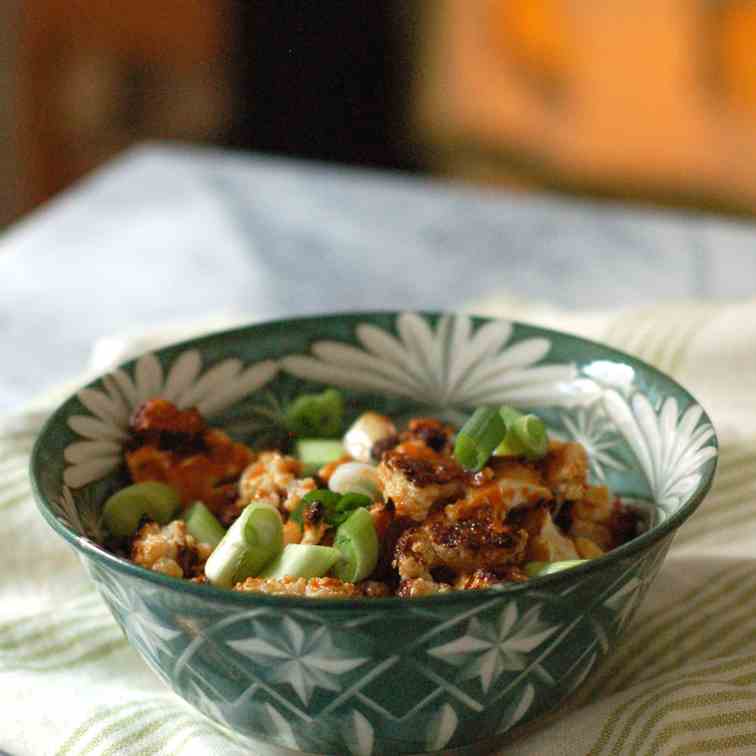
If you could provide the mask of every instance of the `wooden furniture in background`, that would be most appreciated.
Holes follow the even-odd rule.
[[[750,0],[618,0],[611,2],[573,2],[565,0],[438,0],[427,17],[417,81],[415,120],[419,142],[425,146],[429,163],[442,172],[475,180],[644,199],[747,212],[756,212],[756,4]]]
[[[22,5],[16,67],[15,116],[20,185],[17,212],[31,208],[132,143],[151,138],[213,140],[226,133],[232,116],[228,62],[231,36],[229,0],[37,0]]]

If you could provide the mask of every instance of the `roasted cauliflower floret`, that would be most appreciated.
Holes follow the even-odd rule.
[[[382,486],[384,499],[393,501],[398,516],[406,516],[418,522],[423,520],[436,503],[455,499],[464,495],[466,475],[464,471],[454,459],[440,455],[422,444],[407,442],[384,454],[383,458],[378,468],[378,475]]]
[[[527,533],[521,529],[515,529],[487,518],[474,518],[458,521],[449,520],[443,511],[429,517],[426,522],[405,532],[397,543],[394,563],[401,579],[416,578],[432,579],[432,571],[441,568],[457,573],[470,573],[480,569],[491,570],[522,561],[527,541]]]
[[[446,517],[455,520],[466,519],[477,514],[482,509],[490,510],[492,518],[502,523],[511,511],[532,506],[552,500],[553,496],[535,467],[514,459],[499,458],[492,461],[491,465],[472,477],[471,482],[467,485],[464,498],[445,507]]]
[[[528,576],[517,566],[511,565],[502,569],[492,570],[479,569],[471,573],[462,574],[454,581],[454,588],[457,590],[478,590],[488,588],[499,584],[511,582],[524,582],[528,580]]]
[[[420,578],[404,579],[400,583],[396,595],[405,598],[414,598],[443,593],[447,593],[453,590],[452,586],[448,584],[435,582],[431,579]]]
[[[245,469],[239,482],[239,501],[236,506],[240,512],[250,501],[262,499],[269,501],[289,513],[295,509],[304,495],[317,487],[313,478],[299,478],[302,471],[302,464],[299,460],[276,451],[262,452],[254,462]]]
[[[177,520],[161,527],[157,522],[147,522],[139,530],[132,540],[131,549],[131,558],[133,562],[148,569],[176,577],[195,577],[202,574],[204,565],[212,550],[210,545],[198,542],[187,530],[185,521]]]
[[[342,581],[335,578],[327,577],[305,579],[305,578],[284,577],[280,579],[266,578],[249,578],[233,586],[236,591],[265,593],[273,595],[296,596],[314,598],[354,598],[362,596],[382,596],[388,594],[388,588],[382,584],[374,581],[368,581],[356,584]]]
[[[529,537],[526,555],[528,561],[539,561],[550,562],[579,559],[573,540],[563,534],[559,527],[555,524],[547,507],[541,506],[528,511],[523,520],[523,527],[527,530]]]
[[[589,463],[587,452],[581,444],[574,442],[564,442],[552,440],[549,446],[549,452],[543,463],[543,467],[545,483],[553,492],[555,498],[561,501],[577,501],[583,499],[586,492]]]
[[[418,442],[423,444],[438,454],[451,455],[453,448],[454,428],[434,418],[421,417],[412,419],[409,423],[407,429],[399,436],[402,442],[411,441]]]

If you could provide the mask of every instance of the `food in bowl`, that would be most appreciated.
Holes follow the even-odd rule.
[[[253,449],[210,426],[195,407],[181,410],[165,399],[153,398],[140,405],[131,417],[124,459],[132,481],[106,501],[102,518],[110,534],[107,548],[145,568],[177,578],[238,591],[317,598],[416,597],[522,582],[597,558],[637,536],[641,521],[637,511],[623,504],[606,486],[588,483],[589,455],[579,442],[549,439],[543,420],[506,406],[478,408],[459,429],[432,417],[414,417],[400,431],[390,417],[369,410],[361,414],[342,437],[343,397],[336,389],[299,397],[286,408],[288,434],[278,448]]]
[[[705,497],[716,468],[717,441],[706,413],[684,388],[644,363],[601,344],[529,325],[439,313],[363,312],[274,321],[200,338],[141,356],[80,390],[56,411],[38,439],[32,459],[32,481],[42,516],[79,555],[102,598],[142,659],[183,699],[236,736],[279,746],[309,753],[401,754],[468,748],[477,753],[499,750],[511,731],[557,709],[610,656],[656,577],[674,534]],[[202,552],[190,559],[175,532],[181,579],[130,562],[129,540],[143,518],[155,520],[155,533],[174,520],[178,532],[204,513],[190,503],[202,496],[222,529],[210,525],[204,538],[221,540],[231,524],[215,505],[238,497],[239,482],[250,463],[231,439],[244,440],[257,459],[297,429],[295,440],[277,453],[305,466],[291,480],[315,477],[308,455],[320,462],[328,445],[348,446],[357,463],[369,449],[373,423],[391,418],[401,436],[412,418],[432,417],[452,424],[458,436],[477,405],[526,407],[546,422],[551,442],[576,442],[587,451],[591,484],[606,485],[629,509],[634,501],[647,502],[652,521],[627,542],[579,565],[532,580],[503,582],[487,590],[452,590],[413,599],[355,596],[330,599],[216,588],[203,579]],[[191,468],[192,446],[182,446],[185,477],[135,481],[124,473],[125,456],[140,447],[131,424],[140,405],[160,396],[182,410],[197,407],[212,458]],[[141,505],[120,523],[129,534],[114,537],[104,529],[103,502],[132,485],[142,485]],[[322,396],[327,385],[339,389],[344,399],[343,429],[332,429],[334,401]],[[272,507],[245,507],[261,529],[276,522]],[[347,438],[341,433],[370,411],[385,419],[369,418]],[[320,392],[319,412],[294,398]],[[187,439],[166,434],[152,438],[154,448]],[[477,458],[477,445],[462,442],[461,453]],[[433,568],[434,582],[453,582]],[[211,427],[228,435],[206,437]],[[171,461],[154,453],[154,463]],[[174,492],[161,499],[165,484]]]

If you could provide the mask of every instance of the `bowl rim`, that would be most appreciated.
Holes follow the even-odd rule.
[[[683,386],[669,375],[638,358],[606,344],[571,333],[502,317],[516,328],[525,328],[535,334],[577,341],[600,351],[602,356],[627,363],[653,377],[671,384],[690,402],[699,406],[713,431],[711,443],[718,453],[712,458],[713,465],[687,500],[672,514],[632,540],[598,558],[565,570],[519,583],[508,583],[473,591],[458,591],[413,598],[397,597],[316,598],[235,591],[178,579],[144,568],[114,554],[87,538],[76,533],[55,516],[41,487],[39,474],[44,440],[82,388],[94,386],[106,373],[97,376],[61,402],[45,421],[35,441],[30,458],[29,476],[36,505],[48,525],[74,548],[77,553],[117,572],[202,600],[250,608],[258,606],[329,611],[355,611],[396,610],[454,604],[483,604],[517,596],[522,592],[555,587],[601,570],[607,565],[639,554],[670,535],[694,513],[709,491],[715,477],[719,459],[719,442],[715,427],[703,405]],[[405,311],[387,309],[383,310],[350,310],[273,318],[186,339],[149,351],[156,354],[185,347],[199,348],[204,341],[239,335],[266,326],[294,325],[304,321],[337,321],[345,317],[364,318],[398,315]],[[448,311],[412,310],[425,318],[438,318],[444,315],[468,315],[476,325],[500,319],[494,317]],[[111,369],[130,367],[141,354]]]

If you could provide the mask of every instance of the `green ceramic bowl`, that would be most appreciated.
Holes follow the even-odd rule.
[[[32,475],[40,511],[54,530],[72,544],[130,642],[165,683],[204,714],[240,734],[290,749],[317,753],[398,754],[461,748],[484,750],[508,731],[559,706],[612,650],[657,573],[676,530],[698,506],[711,484],[717,457],[716,437],[707,416],[684,388],[646,364],[604,346],[575,337],[522,324],[449,315],[383,312],[314,317],[268,323],[201,338],[146,355],[86,387],[60,407],[43,430],[33,454]],[[128,563],[102,550],[101,505],[124,478],[121,449],[130,412],[141,400],[160,394],[185,407],[194,406],[237,438],[265,443],[281,432],[281,406],[299,393],[327,385],[343,388],[351,417],[369,407],[402,418],[419,412],[458,420],[476,405],[507,403],[540,413],[554,434],[583,442],[591,455],[591,475],[625,497],[650,502],[651,525],[644,534],[599,560],[524,584],[415,599],[308,600],[231,592],[175,580]]]

